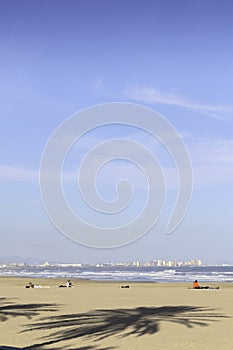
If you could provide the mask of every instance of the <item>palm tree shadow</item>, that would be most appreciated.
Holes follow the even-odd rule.
[[[13,317],[13,318],[21,316],[23,316],[29,319],[30,319],[34,316],[38,316],[42,312],[52,312],[57,310],[57,305],[55,304],[41,304],[37,303],[25,304],[20,304],[10,300],[6,298],[0,298],[0,322],[4,322]]]
[[[208,326],[210,322],[218,320],[227,317],[219,313],[216,313],[214,309],[210,309],[202,307],[190,306],[164,306],[160,307],[138,307],[133,309],[95,310],[85,313],[73,314],[56,316],[52,316],[48,319],[42,319],[41,322],[31,325],[30,330],[51,330],[51,334],[46,340],[39,344],[35,344],[29,348],[41,348],[48,345],[70,340],[79,339],[88,339],[94,341],[99,341],[111,336],[126,337],[132,335],[140,337],[146,334],[154,334],[159,331],[160,324],[165,321],[182,325],[189,328],[196,326]]]
[[[7,298],[0,298],[0,322],[4,322],[9,320],[10,318],[14,318],[22,316],[27,318],[31,320],[35,316],[39,316],[43,312],[54,312],[58,310],[58,304],[41,304],[37,303],[25,304],[20,304],[16,302],[15,303],[15,299],[11,300]],[[86,346],[73,349],[63,346],[60,348],[56,347],[56,350],[65,350],[63,349],[72,350],[110,350],[115,349],[112,347],[100,348],[96,346],[92,345],[87,347]],[[37,344],[35,347],[35,345],[23,347],[1,346],[0,344],[0,350],[29,350],[33,348],[37,348],[44,349],[44,344]]]
[[[78,347],[80,348],[75,347],[75,349],[69,348],[64,346],[60,348],[56,348],[56,350],[66,350],[64,349],[71,350],[112,350],[115,348],[111,347],[99,348],[95,346],[90,346]],[[29,350],[34,348],[30,346],[28,347],[24,347],[22,348],[16,347],[0,346],[0,350]],[[45,349],[43,345],[40,349]]]

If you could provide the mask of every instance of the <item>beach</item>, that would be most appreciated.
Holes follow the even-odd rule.
[[[40,349],[99,350],[122,349],[132,350],[141,349],[146,350],[153,349],[172,350],[193,349],[230,350],[233,346],[233,336],[232,332],[233,320],[233,284],[219,283],[220,289],[193,290],[191,283],[179,283],[111,282],[106,282],[86,280],[72,280],[74,288],[58,288],[59,284],[64,284],[67,280],[53,278],[35,279],[8,277],[0,277],[0,319],[1,323],[0,340],[0,349]],[[29,281],[44,288],[24,288]],[[208,285],[216,286],[216,283],[208,283]],[[120,288],[128,284],[129,288]]]

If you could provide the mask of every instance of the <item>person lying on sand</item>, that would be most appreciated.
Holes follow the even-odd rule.
[[[219,287],[214,287],[204,286],[200,286],[197,280],[196,279],[193,283],[193,289],[219,289]]]
[[[27,288],[51,288],[48,286],[43,286],[34,284],[31,282],[30,282],[24,287]]]
[[[30,281],[25,287],[26,288],[34,288],[34,283],[33,285]]]
[[[42,288],[42,286],[33,284],[34,283],[30,282],[24,287],[27,288]]]

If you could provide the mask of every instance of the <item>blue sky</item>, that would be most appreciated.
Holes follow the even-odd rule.
[[[6,0],[0,2],[0,125],[1,235],[0,256],[10,255],[33,256],[52,261],[92,262],[125,260],[178,259],[199,258],[208,263],[233,262],[232,252],[233,240],[232,230],[233,186],[233,84],[232,5],[231,1],[128,1],[53,1]],[[157,226],[142,238],[128,246],[116,249],[103,250],[84,247],[69,240],[56,230],[45,213],[41,199],[38,179],[41,155],[48,139],[57,126],[71,115],[84,108],[112,101],[137,103],[156,110],[170,121],[184,139],[192,160],[194,176],[194,191],[189,211],[179,228],[171,235],[164,235],[164,224],[169,213],[169,204]],[[170,185],[168,196],[169,203],[174,201],[173,167],[162,148],[142,132],[117,126],[117,128],[108,127],[92,132],[82,140],[82,144],[75,146],[73,158],[67,160],[67,172],[74,173],[83,153],[95,143],[114,137],[126,137],[137,140],[156,153],[169,177]],[[113,175],[123,176],[124,168],[137,185],[141,180],[140,176],[122,163],[106,169],[99,189],[108,201],[113,195],[111,179]],[[73,196],[74,183],[67,183],[66,192],[74,207],[79,208],[80,198]],[[143,199],[146,194],[139,188],[135,198]],[[84,216],[88,213],[83,209]]]

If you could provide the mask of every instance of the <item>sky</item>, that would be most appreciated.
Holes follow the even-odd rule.
[[[231,1],[209,0],[205,1],[165,0],[144,1],[70,0],[33,1],[29,0],[0,0],[0,179],[1,197],[0,256],[36,257],[46,261],[89,263],[162,259],[179,261],[197,258],[208,264],[233,263],[232,249],[233,243],[233,102],[232,98],[233,84],[233,29],[232,14],[233,6]],[[134,103],[156,111],[172,124],[184,141],[191,158],[193,173],[193,192],[189,208],[180,226],[170,235],[165,234],[165,226],[176,198],[177,188],[176,169],[163,146],[150,135],[137,128],[121,125],[106,125],[88,132],[73,146],[64,163],[64,192],[73,210],[85,220],[100,224],[97,214],[83,204],[77,184],[77,172],[86,154],[97,144],[113,138],[122,138],[139,142],[157,157],[163,169],[167,182],[167,195],[164,210],[156,225],[141,238],[125,246],[111,249],[100,249],[88,247],[68,239],[53,225],[44,208],[40,191],[39,179],[40,163],[44,148],[57,127],[73,114],[90,107],[111,102]],[[96,179],[99,193],[105,201],[115,201],[115,185],[119,179],[129,177],[135,190],[135,195],[127,212],[116,219],[108,215],[102,216],[103,225],[113,225],[120,220],[122,225],[139,213],[146,198],[145,178],[133,164],[124,160],[110,162],[100,170]],[[81,117],[80,123],[86,123]]]

